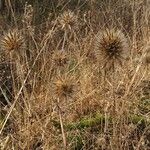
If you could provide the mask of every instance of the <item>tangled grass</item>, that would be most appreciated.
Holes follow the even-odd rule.
[[[38,0],[36,2],[27,0],[27,4],[24,0],[16,1],[7,0],[1,3],[0,8],[2,12],[0,15],[0,35],[0,95],[0,149],[5,150],[64,150],[149,150],[150,148],[150,70],[149,52],[150,46],[150,5],[149,0],[138,0],[134,1],[124,0],[69,0],[71,1],[61,0],[51,1],[45,0],[45,4]]]

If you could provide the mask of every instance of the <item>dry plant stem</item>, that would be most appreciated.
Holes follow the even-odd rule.
[[[117,103],[115,95],[115,81],[114,83],[115,79],[115,70],[113,70],[112,81],[112,94],[113,98],[112,96],[113,100],[113,113],[112,114],[114,119],[113,122],[113,138],[114,136],[113,141],[115,143],[117,143],[118,139],[118,138],[117,134],[118,136],[117,129],[117,120],[119,113],[118,115],[117,108]],[[119,143],[116,145],[115,144],[114,147],[116,146],[116,150],[117,149],[119,149]]]
[[[123,96],[126,97],[128,95],[131,88],[133,84],[138,73],[142,65],[142,58],[144,57],[145,57],[146,54],[144,54],[143,57],[141,57],[140,62],[141,63],[137,66],[134,76],[133,76],[131,81],[129,85],[127,90],[126,91],[125,95]]]
[[[147,69],[143,70],[143,73],[141,77],[135,86],[136,89],[138,86],[142,81],[146,75],[147,73]]]
[[[65,43],[67,39],[67,31],[65,31],[63,40],[62,47],[62,52],[64,49]]]
[[[109,123],[108,116],[107,112],[105,112],[104,117],[105,115],[104,119],[105,118],[104,131],[104,133],[107,133]],[[107,110],[106,109],[106,111],[107,111]]]
[[[8,98],[4,90],[0,87],[0,91],[4,97],[7,102],[10,107],[11,105],[11,103]]]
[[[144,137],[144,134],[150,129],[150,125],[147,127],[146,127],[138,143],[137,142],[137,146],[136,150],[140,150],[140,146],[142,145],[142,141]]]
[[[107,111],[107,107],[105,113],[105,118],[104,129],[104,133],[106,133],[108,129],[109,120],[108,122],[107,118],[108,116]],[[104,74],[102,82],[103,82],[104,88],[106,88],[106,81],[107,83],[106,78],[106,72],[104,70]],[[100,77],[100,73],[99,74],[99,79]],[[100,72],[100,70],[98,71]],[[100,84],[98,85],[100,86]],[[100,68],[99,67],[99,69],[100,69]],[[101,81],[100,80],[100,82],[101,82]],[[99,88],[100,88],[101,87],[99,87]]]
[[[67,150],[67,145],[66,138],[64,130],[63,122],[62,117],[61,109],[59,105],[59,99],[58,97],[57,102],[58,110],[60,122],[61,129],[63,141],[64,146],[64,150]]]
[[[2,150],[6,150],[8,142],[9,142],[10,136],[7,136],[2,148]]]
[[[4,121],[1,129],[0,130],[0,134],[1,134],[10,116],[13,110],[20,95],[21,94],[24,87],[29,76],[37,61],[39,57],[45,48],[46,45],[44,45],[41,49],[39,53],[37,55],[30,70],[28,72],[25,79],[24,80],[21,87],[19,91],[14,99],[15,99],[11,107],[10,108],[10,109],[7,114]]]
[[[136,20],[137,16],[137,9],[135,12],[135,7],[136,5],[134,0],[132,4],[133,20],[133,38],[132,36],[133,44],[133,49],[136,49],[137,47],[137,43],[136,39],[137,35],[137,24]],[[131,55],[132,59],[134,57],[134,53],[133,52],[135,51],[130,51],[132,52]]]
[[[16,28],[17,26],[17,24],[14,12],[12,6],[11,1],[9,0],[7,0],[8,6],[9,8],[10,6],[11,11],[14,21]]]

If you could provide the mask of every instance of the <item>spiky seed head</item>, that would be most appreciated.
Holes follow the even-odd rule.
[[[1,40],[1,45],[4,51],[5,50],[8,52],[17,51],[23,47],[24,43],[24,39],[20,32],[19,31],[15,29],[16,30],[13,30],[4,35]]]
[[[58,50],[54,52],[52,57],[52,61],[55,66],[56,64],[56,67],[63,67],[67,64],[68,60],[68,58],[66,52],[64,51],[59,50],[58,52]]]
[[[95,48],[98,59],[103,66],[104,67],[111,69],[109,68],[114,68],[116,63],[122,65],[123,58],[124,60],[128,53],[128,43],[126,38],[123,33],[119,30],[111,29],[105,29],[107,30],[98,32],[97,36],[96,37],[96,43]]]
[[[74,88],[75,84],[74,85],[73,78],[72,77],[64,76],[62,77],[58,77],[54,83],[55,87],[55,94],[60,98],[72,97],[72,96],[74,92]]]
[[[58,21],[62,29],[70,29],[70,30],[75,27],[76,28],[77,27],[77,23],[78,19],[77,20],[77,15],[73,14],[75,13],[69,10],[67,11],[66,11],[59,17]]]

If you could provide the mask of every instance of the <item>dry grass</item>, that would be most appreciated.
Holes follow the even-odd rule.
[[[16,1],[6,0],[4,4],[0,8],[2,12],[0,16],[1,45],[0,50],[0,133],[0,149],[5,150],[100,150],[150,150],[150,59],[150,5],[149,0],[136,0],[132,1],[126,0],[61,0],[51,1],[47,0],[42,5],[41,1],[25,3],[25,0]]]

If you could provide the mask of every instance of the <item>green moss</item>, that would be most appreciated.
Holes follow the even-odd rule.
[[[103,115],[99,114],[98,113],[95,117],[87,118],[87,117],[80,120],[79,122],[75,123],[71,123],[66,125],[66,128],[67,130],[80,129],[80,130],[85,128],[92,127],[97,126],[95,125],[103,124],[105,121],[105,119]]]
[[[77,130],[75,129],[83,130],[83,129],[91,127],[91,128],[97,126],[97,125],[101,125],[104,124],[106,120],[111,123],[113,119],[111,117],[105,118],[104,115],[100,114],[97,114],[93,117],[85,117],[79,121],[77,122],[69,123],[64,125],[65,129],[69,131],[70,130]],[[149,122],[142,116],[135,115],[131,115],[130,117],[129,115],[129,119],[128,123],[139,124],[143,123],[144,122],[149,124],[150,122]],[[60,123],[54,120],[53,119],[53,124],[56,128],[60,129]]]
[[[150,123],[148,122],[147,121],[144,117],[136,115],[131,115],[129,118],[130,122],[132,122],[134,124],[140,124],[145,122]]]

